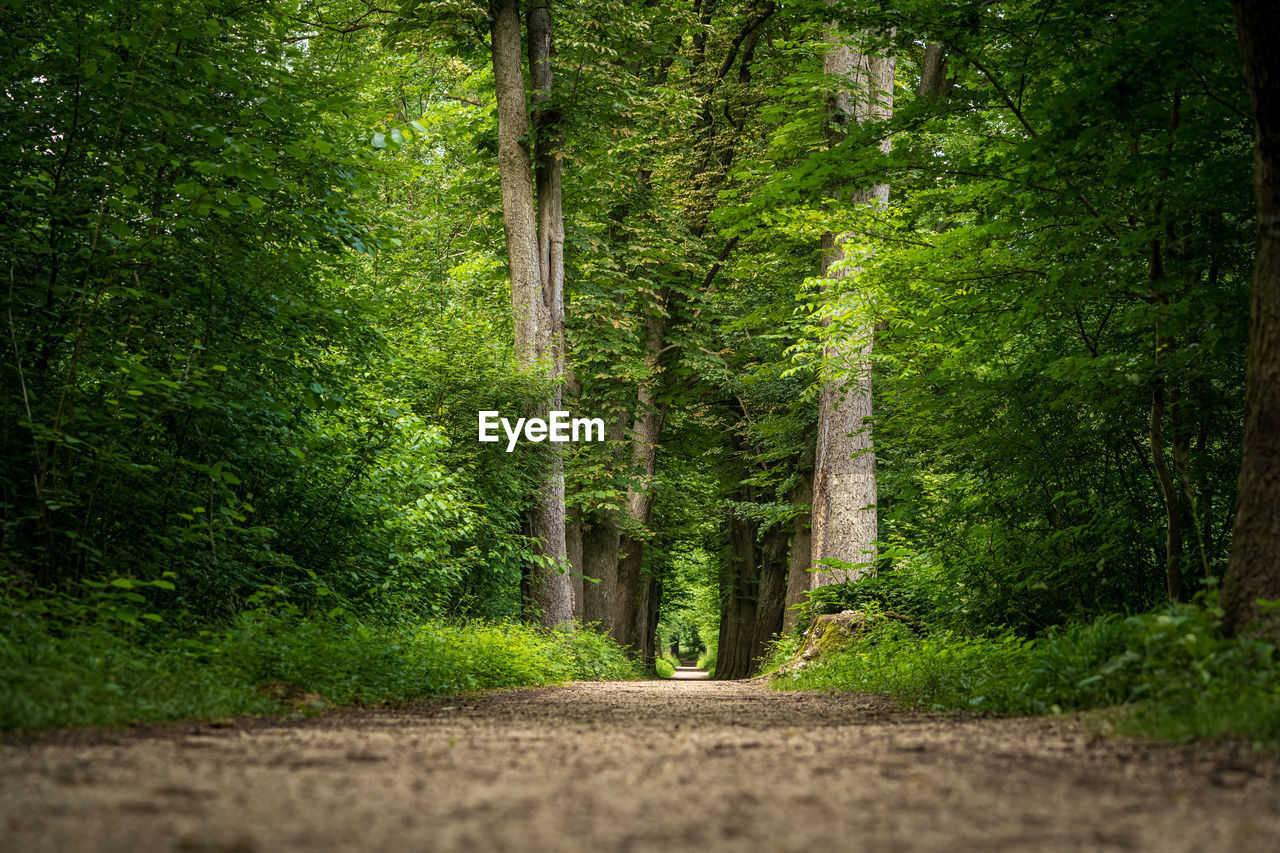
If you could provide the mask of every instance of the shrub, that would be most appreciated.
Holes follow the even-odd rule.
[[[910,704],[942,709],[970,709],[1012,714],[1054,713],[1120,705],[1131,706],[1128,729],[1170,737],[1233,735],[1271,743],[1280,738],[1280,670],[1276,647],[1259,641],[1223,639],[1217,623],[1222,611],[1212,606],[1183,605],[1128,618],[1108,616],[1055,629],[1031,641],[1008,632],[994,637],[974,637],[943,629],[921,636],[899,623],[886,620],[848,649],[834,653],[774,682],[777,687],[890,692]]]
[[[712,643],[706,652],[699,656],[696,664],[698,668],[707,670],[712,678],[714,677],[717,658],[718,646]]]
[[[467,690],[523,685],[540,685],[575,679],[625,679],[638,677],[635,666],[609,638],[587,630],[545,634],[517,624],[450,624],[434,622],[408,627],[374,627],[354,620],[307,618],[256,611],[242,614],[224,630],[188,634],[160,625],[125,625],[85,615],[80,621],[52,618],[34,601],[10,601],[0,611],[0,729],[122,724],[126,722],[279,712],[280,706],[258,692],[264,684],[282,681],[334,703],[372,703],[444,695]]]

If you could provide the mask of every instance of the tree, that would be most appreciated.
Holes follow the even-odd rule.
[[[871,438],[872,395],[870,355],[873,332],[867,300],[858,290],[840,292],[841,281],[855,275],[855,259],[846,257],[846,249],[854,234],[828,234],[823,240],[822,275],[831,281],[826,323],[832,314],[849,313],[861,316],[849,337],[835,338],[826,344],[817,429],[812,508],[812,563],[833,559],[844,565],[872,563],[877,532],[875,456]],[[894,58],[873,51],[861,52],[848,45],[835,25],[830,25],[825,38],[830,47],[824,59],[824,73],[843,82],[831,99],[832,141],[838,141],[848,125],[888,119],[892,113]],[[887,205],[889,190],[887,182],[851,193],[853,203]],[[856,578],[862,572],[828,566],[811,576],[815,586]]]
[[[1280,600],[1280,61],[1273,48],[1280,36],[1280,6],[1266,0],[1234,0],[1238,38],[1255,122],[1255,191],[1257,215],[1257,241],[1251,298],[1246,387],[1247,407],[1230,562],[1223,582],[1222,601],[1227,631],[1255,632],[1280,641],[1280,611],[1262,609],[1258,600]]]
[[[810,570],[812,566],[812,553],[811,510],[813,498],[813,474],[811,466],[805,466],[799,474],[799,482],[793,494],[793,501],[799,508],[793,519],[793,528],[791,540],[783,619],[783,632],[791,632],[796,628],[799,620],[799,607],[804,604],[812,584]]]
[[[564,235],[556,113],[546,108],[552,89],[552,21],[549,5],[531,6],[528,15],[529,61],[535,108],[532,124],[526,110],[521,25],[517,0],[499,0],[492,9],[491,38],[498,121],[498,161],[515,327],[515,354],[519,363],[542,372],[552,385],[548,400],[530,416],[542,416],[559,405],[564,367],[563,332]],[[573,618],[572,588],[566,567],[564,462],[554,445],[548,445],[546,475],[530,509],[529,532],[539,550],[523,584],[527,596],[543,626],[554,626]]]

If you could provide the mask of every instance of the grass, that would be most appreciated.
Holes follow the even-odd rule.
[[[130,722],[280,713],[281,705],[259,693],[263,685],[278,680],[324,697],[327,704],[373,703],[438,696],[474,689],[546,684],[564,681],[638,677],[635,665],[605,636],[589,631],[543,633],[514,624],[426,624],[409,627],[374,627],[350,621],[246,613],[224,630],[187,635],[161,628],[92,622],[59,625],[20,609],[0,610],[0,729],[124,724]]]
[[[696,668],[707,670],[710,677],[714,677],[717,660],[718,644],[712,644],[709,649],[698,657],[696,664]]]
[[[1267,643],[1223,638],[1217,626],[1220,610],[1188,605],[1128,618],[1112,616],[1064,627],[1032,641],[1009,634],[973,637],[947,631],[919,634],[901,623],[884,620],[861,639],[794,674],[777,677],[773,685],[783,689],[853,690],[891,693],[910,705],[942,709],[968,709],[1015,715],[1046,714],[1123,705],[1129,712],[1121,726],[1124,731],[1175,739],[1230,736],[1272,746],[1280,743],[1280,669],[1276,647]],[[768,668],[773,669],[791,656],[800,641],[789,637],[776,646]]]

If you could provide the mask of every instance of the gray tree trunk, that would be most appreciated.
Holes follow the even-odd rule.
[[[788,580],[787,546],[791,533],[790,526],[776,525],[765,532],[759,551],[759,559],[756,609],[750,655],[750,665],[753,672],[757,670],[764,658],[772,637],[782,631]]]
[[[715,678],[721,680],[744,678],[750,674],[752,644],[754,636],[758,586],[756,536],[758,527],[754,521],[730,514],[724,524],[727,541],[720,572],[720,590],[721,612]]]
[[[934,42],[927,43],[924,59],[921,68],[921,83],[919,89],[919,94],[924,97],[937,98],[947,94],[951,86],[951,82],[947,75],[947,59],[942,45]]]
[[[532,367],[542,358],[548,357],[549,332],[543,296],[532,161],[528,145],[529,125],[521,60],[523,56],[520,19],[516,0],[497,0],[491,25],[493,62],[498,125],[498,162],[515,326],[514,353],[521,365]]]
[[[1246,382],[1247,408],[1231,554],[1222,589],[1225,629],[1238,633],[1255,633],[1280,643],[1280,611],[1262,612],[1257,600],[1280,600],[1280,325],[1280,54],[1275,49],[1280,40],[1280,6],[1272,0],[1234,0],[1238,37],[1255,119],[1255,186],[1258,226],[1255,264],[1251,296],[1250,327]]]
[[[831,340],[824,349],[824,379],[820,393],[812,515],[812,562],[831,559],[853,564],[873,563],[877,532],[875,460],[871,434],[872,407],[870,354],[873,329],[871,313],[856,290],[841,293],[840,280],[856,274],[854,270],[836,265],[845,259],[843,247],[850,234],[824,237],[823,276],[833,281],[828,306],[832,313],[860,313],[867,319],[849,337]],[[850,122],[884,119],[892,115],[893,58],[854,51],[832,26],[825,36],[831,46],[824,60],[824,72],[848,81],[832,98],[832,112]],[[865,569],[832,568],[810,574],[816,587],[858,577]],[[856,195],[854,201],[887,203],[889,188],[885,183]]]
[[[800,481],[793,496],[793,502],[805,508],[793,518],[793,526],[782,630],[788,633],[796,629],[799,617],[797,607],[806,601],[806,594],[811,588],[812,579],[809,571],[812,565],[811,515],[809,511],[813,500],[813,473],[811,469],[802,471]]]
[[[660,602],[661,585],[652,575],[642,575],[637,590],[633,630],[636,658],[645,667],[650,669],[654,666],[657,650],[656,632]]]
[[[628,490],[627,512],[633,528],[647,528],[652,509],[652,479],[656,470],[657,447],[663,420],[663,412],[657,404],[657,390],[660,382],[659,359],[665,332],[664,319],[655,311],[651,311],[646,318],[646,362],[650,375],[638,388],[637,409],[632,427],[632,468],[641,471],[641,482]],[[644,616],[650,602],[641,586],[649,582],[643,575],[644,539],[625,533],[621,536],[615,616],[619,630],[625,632],[625,645],[633,645],[639,658],[648,659],[652,656],[653,638],[649,636],[646,626],[649,620]]]
[[[625,637],[617,628],[615,599],[617,590],[619,558],[619,530],[612,518],[606,517],[592,520],[583,527],[583,573],[592,580],[584,583],[583,621],[587,623],[597,623],[620,643],[624,643]]]
[[[576,508],[566,514],[565,536],[566,546],[566,559],[571,571],[571,584],[573,599],[573,619],[580,624],[584,619],[584,570],[581,510]]]
[[[515,324],[514,349],[518,363],[530,369],[544,370],[553,383],[552,397],[530,415],[540,415],[558,404],[563,366],[563,229],[558,160],[552,154],[553,170],[546,169],[547,149],[555,135],[545,125],[538,130],[539,192],[535,194],[534,163],[528,145],[531,130],[525,103],[520,19],[517,0],[495,0],[491,25],[492,51],[498,122],[498,161]],[[573,619],[572,591],[566,561],[563,461],[555,445],[548,445],[549,469],[530,511],[528,529],[542,559],[530,566],[522,587],[541,624],[550,627]],[[529,51],[536,100],[549,98],[551,87],[551,17],[546,5],[529,12]]]

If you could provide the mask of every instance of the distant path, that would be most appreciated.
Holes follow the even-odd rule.
[[[16,851],[164,851],[168,853],[265,853],[279,851],[984,851],[1150,850],[1155,851],[1273,851],[1280,834],[1280,764],[1273,755],[1241,759],[1226,745],[1177,748],[1095,736],[1068,721],[959,718],[902,711],[881,696],[780,693],[754,683],[661,681],[579,684],[432,702],[397,711],[364,711],[283,725],[261,722],[228,728],[188,725],[146,731],[58,733],[35,741],[0,744],[0,849]]]
[[[709,674],[707,670],[701,669],[695,666],[680,666],[675,668],[674,674],[670,677],[675,680],[705,680],[709,679]]]

